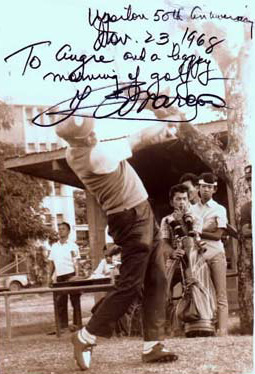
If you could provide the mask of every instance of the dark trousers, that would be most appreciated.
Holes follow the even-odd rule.
[[[68,294],[66,293],[57,293],[56,296],[56,301],[58,309],[59,316],[60,328],[63,328],[68,327]],[[80,327],[82,326],[81,308],[80,297],[80,293],[71,293],[70,296],[71,304],[73,308],[73,324]],[[68,281],[71,277],[75,275],[75,273],[69,273],[71,274],[67,274],[60,276],[57,277],[57,283],[61,282]]]
[[[143,319],[144,341],[164,340],[166,294],[167,286],[163,249],[160,243],[158,229],[152,210],[148,202],[146,201],[131,209],[108,216],[109,233],[113,238],[115,243],[122,247],[122,262],[118,281],[113,290],[109,292],[90,320],[87,325],[87,330],[92,334],[99,336],[111,337],[116,321],[123,316],[132,302],[143,290]]]

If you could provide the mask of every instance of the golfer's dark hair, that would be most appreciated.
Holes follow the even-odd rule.
[[[217,182],[218,179],[216,175],[212,173],[203,173],[199,176],[199,180],[203,180],[206,183],[212,184],[216,182]]]
[[[199,180],[198,176],[192,173],[186,173],[182,175],[179,181],[179,183],[183,183],[187,181],[192,181],[190,182],[194,185],[192,186],[197,186],[198,184],[198,180]]]
[[[177,184],[175,185],[170,188],[169,195],[169,199],[170,201],[173,200],[174,197],[176,193],[187,193],[188,196],[189,190],[189,189],[186,185],[182,184]]]
[[[64,225],[68,228],[69,232],[71,231],[71,227],[70,224],[64,221],[65,222],[61,222],[59,225],[59,226]]]

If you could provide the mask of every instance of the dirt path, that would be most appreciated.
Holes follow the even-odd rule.
[[[138,338],[113,338],[109,340],[103,339],[98,339],[98,346],[94,349],[92,366],[88,374],[108,373],[113,374],[148,374],[152,373],[177,374],[253,374],[252,367],[252,350],[253,340],[251,336],[241,336],[237,334],[237,318],[233,316],[230,320],[232,334],[226,338],[176,338],[166,340],[167,346],[179,354],[179,360],[171,364],[158,364],[154,365],[142,364],[140,356],[142,348],[142,340]],[[4,303],[0,302],[0,323],[1,339],[0,362],[1,374],[59,374],[80,373],[73,360],[72,345],[70,341],[71,333],[67,333],[59,338],[46,335],[47,330],[54,325],[52,298],[49,294],[35,297],[16,298],[12,303],[13,338],[9,343],[5,337]],[[82,307],[84,321],[88,317],[94,302],[92,295],[82,295]]]
[[[12,332],[13,337],[17,336],[34,334],[47,332],[50,329],[54,328],[54,312],[52,294],[43,294],[41,295],[30,295],[16,296],[11,298],[11,310]],[[81,302],[83,319],[85,319],[90,315],[90,311],[94,304],[94,296],[90,294],[82,295]],[[4,302],[3,298],[0,298],[0,333],[5,335],[5,323]],[[69,301],[68,307],[69,311],[69,321],[72,317],[72,309]]]

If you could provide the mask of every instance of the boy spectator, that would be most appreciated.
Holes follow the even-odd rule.
[[[119,266],[121,260],[120,255],[121,250],[119,246],[113,245],[111,249],[106,249],[104,250],[104,254],[105,258],[101,260],[97,267],[93,272],[90,278],[92,279],[104,277],[111,277],[115,268]]]
[[[225,252],[223,243],[221,239],[224,232],[227,226],[227,215],[225,207],[217,203],[213,198],[213,196],[217,190],[217,177],[212,173],[203,173],[199,178],[199,190],[201,201],[194,205],[193,210],[203,221],[203,229],[201,235],[201,237],[205,243],[206,250],[203,255],[207,262],[211,272],[212,279],[216,293],[217,305],[218,328],[217,335],[220,336],[227,336],[228,314],[227,287],[226,286],[226,272],[227,266]]]
[[[162,219],[160,229],[161,237],[165,251],[167,268],[169,268],[169,277],[170,281],[167,308],[167,318],[166,329],[170,334],[169,327],[171,327],[172,315],[174,309],[174,305],[172,299],[173,290],[174,286],[183,281],[183,278],[180,266],[176,266],[175,260],[179,261],[185,255],[185,251],[182,245],[178,245],[178,241],[186,236],[193,237],[198,245],[199,233],[202,229],[201,220],[192,213],[192,206],[189,201],[189,188],[183,184],[178,184],[171,187],[169,194],[169,199],[170,205],[174,208],[174,212]]]
[[[161,238],[170,256],[170,258],[175,259],[184,256],[184,251],[177,248],[176,243],[176,239],[185,235],[194,236],[201,230],[201,223],[198,217],[193,213],[192,209],[193,209],[189,202],[189,189],[186,185],[182,184],[178,184],[171,187],[169,197],[170,204],[174,209],[173,213],[163,218],[161,222],[160,233],[161,231]]]

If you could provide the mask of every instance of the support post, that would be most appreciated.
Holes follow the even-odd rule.
[[[10,308],[10,304],[9,295],[6,295],[4,296],[5,300],[5,306],[6,318],[6,322],[7,336],[8,340],[11,340],[11,319]]]

